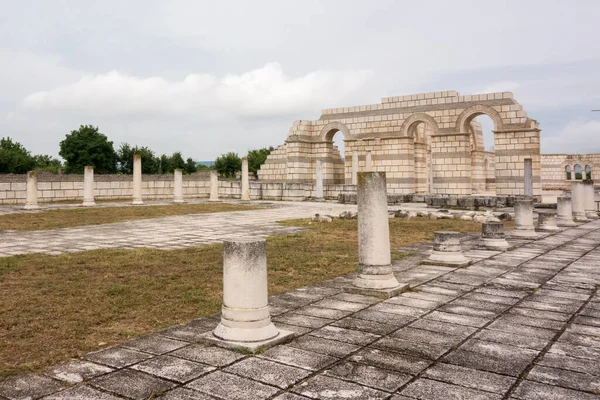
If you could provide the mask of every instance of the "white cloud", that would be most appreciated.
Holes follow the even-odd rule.
[[[542,141],[541,145],[543,154],[552,154],[556,153],[560,154],[585,153],[600,153],[600,120],[578,120],[572,122],[567,125],[555,135],[548,137],[544,137],[542,131]]]
[[[510,81],[505,81],[503,82],[496,82],[485,86],[481,91],[476,93],[487,93],[508,92],[514,92],[521,86],[518,82]]]

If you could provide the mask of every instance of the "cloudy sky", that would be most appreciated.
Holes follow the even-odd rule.
[[[249,149],[283,143],[293,119],[317,119],[322,108],[378,103],[381,97],[452,89],[464,94],[511,90],[532,118],[539,120],[542,130],[542,152],[600,152],[600,114],[589,111],[600,107],[600,2],[596,0],[562,1],[403,1],[397,0],[345,1],[288,0],[284,1],[118,0],[0,0],[0,136],[11,136],[35,153],[58,154],[58,143],[65,134],[83,124],[94,124],[118,146],[122,142],[148,146],[159,153],[181,152],[198,160],[211,160],[227,150],[244,154]]]

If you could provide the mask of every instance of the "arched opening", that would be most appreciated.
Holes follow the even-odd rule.
[[[569,180],[573,179],[572,178],[572,170],[570,165],[566,165],[568,166],[565,166],[566,179]]]
[[[495,179],[494,156],[494,121],[487,114],[479,113],[473,115],[466,129],[470,134],[471,150],[471,170],[472,190],[473,194],[487,194],[491,195],[495,194]]]
[[[591,171],[592,173],[591,167],[590,165],[586,165],[585,168],[585,179],[587,180],[591,180],[592,178],[592,176]]]
[[[345,158],[346,160],[345,153],[344,132],[336,127],[329,130],[324,136],[325,141],[322,145],[325,147],[319,152],[321,156],[324,181],[325,184],[345,184]]]
[[[576,164],[574,167],[575,180],[582,180],[583,178],[583,176],[582,171],[583,173],[582,167],[580,164]]]
[[[408,135],[414,139],[414,166],[415,188],[415,193],[420,194],[429,193],[433,193],[433,171],[431,163],[431,142],[432,128],[426,122],[420,121],[416,121],[408,127]]]

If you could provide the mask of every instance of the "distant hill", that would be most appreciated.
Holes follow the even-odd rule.
[[[196,166],[198,166],[202,165],[208,167],[212,167],[214,165],[214,161],[197,161],[196,164]]]

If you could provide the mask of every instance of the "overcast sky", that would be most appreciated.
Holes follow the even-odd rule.
[[[452,89],[464,94],[511,90],[528,113],[542,125],[542,153],[600,152],[600,114],[589,111],[600,108],[600,1],[410,1],[390,0],[350,1],[276,0],[272,1],[128,0],[0,0],[0,136],[11,136],[35,153],[58,154],[58,143],[70,131],[82,124],[94,124],[118,146],[121,142],[148,146],[158,153],[180,152],[197,160],[211,160],[227,150],[245,154],[248,149],[282,144],[294,119],[317,119],[322,108],[378,103],[381,97]]]

